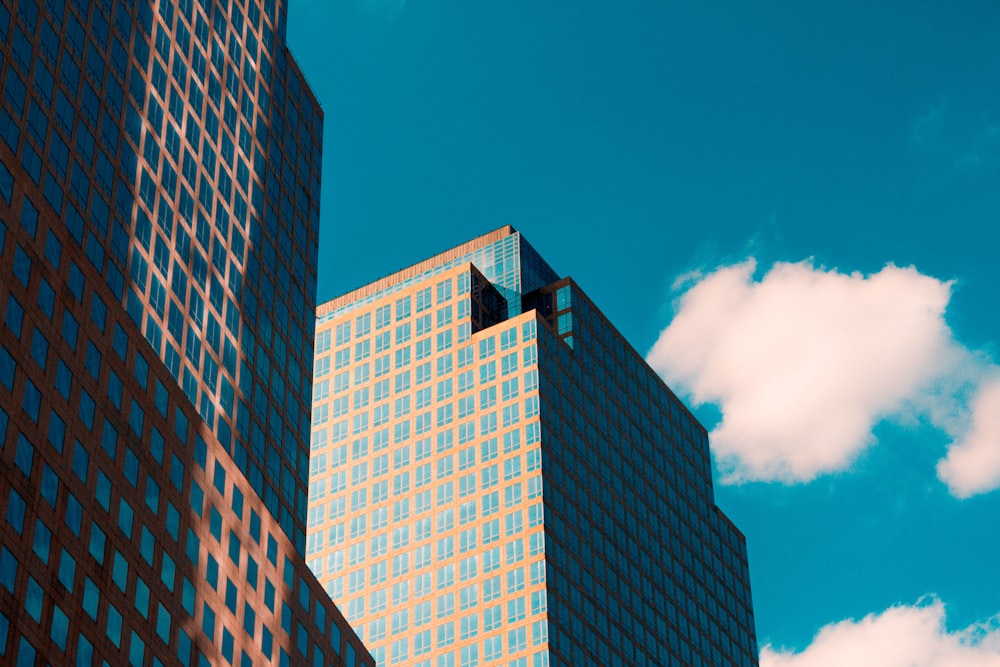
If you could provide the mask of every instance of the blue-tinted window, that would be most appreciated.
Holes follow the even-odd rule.
[[[108,604],[107,617],[106,635],[118,649],[121,647],[122,615],[113,604]]]
[[[14,296],[10,295],[8,298],[5,320],[6,326],[14,333],[17,338],[20,338],[23,320],[24,310]]]
[[[139,465],[138,460],[131,448],[127,446],[125,448],[125,454],[124,473],[126,478],[133,487],[136,487],[138,483],[138,479]]]
[[[11,489],[8,501],[6,516],[6,520],[14,529],[19,534],[23,534],[23,528],[24,516],[26,505],[22,497],[18,494],[16,490]]]
[[[178,491],[182,490],[184,477],[184,467],[181,461],[176,455],[172,455],[171,462],[171,469],[170,474],[171,482]],[[200,516],[200,503],[198,511]]]
[[[70,289],[77,301],[82,301],[84,284],[84,276],[75,262],[70,262],[69,279],[68,281]]]
[[[152,534],[146,526],[142,525],[141,527],[140,550],[141,555],[148,565],[152,567],[155,553],[155,541]]]
[[[217,509],[212,505],[210,515],[210,531],[217,541],[221,543],[221,516]]]
[[[0,583],[9,593],[13,594],[16,582],[18,566],[18,561],[6,547],[0,547]],[[0,650],[3,646],[3,637],[0,637]]]
[[[123,498],[120,499],[118,518],[118,527],[126,537],[131,538],[133,525],[134,511],[129,503]]]
[[[46,366],[48,347],[48,341],[40,330],[35,328],[33,332],[30,353],[32,358],[39,367],[44,370]]]
[[[43,563],[48,564],[51,542],[51,531],[41,519],[36,520],[33,543],[33,552]]]
[[[58,495],[58,478],[48,464],[43,464],[41,491],[42,498],[48,503],[51,508],[55,509]]]
[[[0,347],[0,382],[8,391],[12,391],[14,382],[16,365],[12,356],[7,352],[6,348]]]
[[[86,577],[84,583],[82,606],[84,610],[92,619],[96,621],[98,614],[100,599],[100,590],[89,577]],[[103,545],[102,548],[102,561],[103,559]]]
[[[71,530],[75,536],[80,537],[82,524],[82,506],[72,493],[68,493],[67,500],[67,504],[65,516],[65,523]]]
[[[29,198],[25,197],[23,201],[20,219],[21,225],[29,234],[34,239],[37,230],[38,216],[38,211]]]
[[[44,277],[40,277],[39,283],[37,304],[49,319],[53,318],[55,301],[55,293],[52,287]]]
[[[111,482],[102,470],[98,469],[97,482],[95,493],[96,498],[101,505],[105,510],[110,512]]]
[[[100,331],[104,333],[107,311],[107,307],[103,300],[95,293],[92,298],[91,311],[91,319]]]
[[[107,455],[112,461],[116,459],[118,436],[117,431],[109,421],[105,420],[104,427],[102,434],[102,446]]]
[[[15,464],[26,477],[30,478],[34,455],[34,447],[23,434],[19,434],[15,454]]]
[[[41,158],[28,142],[22,143],[22,153],[21,162],[22,166],[32,179],[35,185],[39,185],[41,178],[42,162]]]
[[[72,466],[74,472],[80,480],[86,483],[88,473],[90,454],[79,441],[75,441]]]
[[[50,265],[58,269],[61,259],[62,245],[52,230],[49,230],[46,237],[45,256]]]
[[[62,328],[62,335],[64,339],[69,345],[71,349],[75,350],[76,348],[79,326],[76,320],[70,312],[64,310]]]
[[[122,327],[116,322],[113,343],[113,348],[117,356],[125,362],[129,343],[128,336]],[[142,355],[137,355],[136,360],[138,373],[138,364]],[[145,387],[145,378],[142,382],[143,389]]]
[[[214,610],[205,603],[203,607],[203,614],[202,629],[209,638],[214,638],[215,624],[215,615]]]
[[[11,202],[11,198],[13,191],[14,178],[4,163],[0,161],[0,196],[8,206]],[[16,78],[16,74],[10,72],[7,79]],[[2,241],[0,241],[0,249],[2,249]]]
[[[72,381],[72,373],[63,361],[59,359],[57,365],[56,381],[55,385],[57,390],[63,398],[68,402],[70,398]]]
[[[33,422],[38,423],[41,400],[41,391],[29,380],[25,380],[24,394],[22,402],[22,407],[26,414],[31,418]]]

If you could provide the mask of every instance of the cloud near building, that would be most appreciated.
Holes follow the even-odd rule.
[[[688,278],[679,285],[674,317],[648,354],[649,363],[697,404],[714,403],[721,408],[722,419],[710,436],[727,483],[755,480],[805,482],[825,473],[846,469],[875,439],[872,428],[882,420],[923,418],[944,430],[954,440],[937,473],[957,497],[988,491],[1000,483],[1000,383],[989,381],[998,368],[981,354],[969,350],[955,340],[945,318],[953,283],[922,274],[914,268],[889,265],[871,276],[825,269],[808,262],[774,264],[758,281],[754,259]]]
[[[846,665],[866,667],[997,667],[1000,663],[1000,616],[952,632],[946,628],[946,611],[944,603],[935,598],[929,598],[912,606],[894,606],[880,613],[873,613],[860,620],[850,619],[828,625],[821,629],[807,648],[801,652],[788,651],[767,645],[761,649],[760,667],[842,667]]]

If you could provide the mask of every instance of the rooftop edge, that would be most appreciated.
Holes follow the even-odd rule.
[[[442,263],[456,259],[474,250],[516,233],[514,227],[508,224],[479,236],[457,246],[419,262],[318,305],[316,309],[316,316],[319,317],[338,308],[398,283],[419,275]]]

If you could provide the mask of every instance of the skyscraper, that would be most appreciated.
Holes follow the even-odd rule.
[[[23,665],[372,665],[370,657],[304,563],[312,349],[300,341],[313,339],[322,113],[285,45],[284,0],[1,1],[0,10],[0,313],[0,663]]]
[[[307,559],[380,664],[425,667],[474,666],[757,665],[757,653],[744,538],[715,505],[706,432],[570,278],[561,279],[514,228],[504,227],[319,306],[316,332]]]

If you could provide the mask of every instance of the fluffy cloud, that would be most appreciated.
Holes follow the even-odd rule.
[[[861,667],[1000,667],[1000,616],[955,632],[949,632],[945,625],[946,615],[944,604],[937,599],[916,605],[893,607],[881,613],[867,616],[859,621],[847,620],[824,627],[816,636],[810,646],[800,653],[788,652],[767,646],[761,650],[760,667],[842,667],[846,665]]]
[[[963,437],[950,445],[947,456],[939,462],[937,469],[939,478],[947,484],[955,496],[964,497],[991,490],[1000,486],[1000,379],[994,379],[983,384],[978,393],[972,411],[972,426]]]
[[[984,362],[955,341],[944,317],[953,284],[892,264],[869,276],[821,269],[808,262],[775,264],[759,281],[755,280],[756,263],[751,260],[690,279],[677,302],[675,318],[659,337],[648,356],[650,364],[697,403],[717,403],[723,417],[711,435],[714,451],[726,473],[725,481],[759,480],[808,481],[823,473],[845,469],[873,440],[873,425],[886,418],[922,415],[948,431],[956,441],[940,473],[957,495],[976,493],[1000,484],[1000,430],[995,411],[971,415],[959,397],[959,390],[986,372]],[[1000,395],[991,392],[979,401],[987,412]]]

